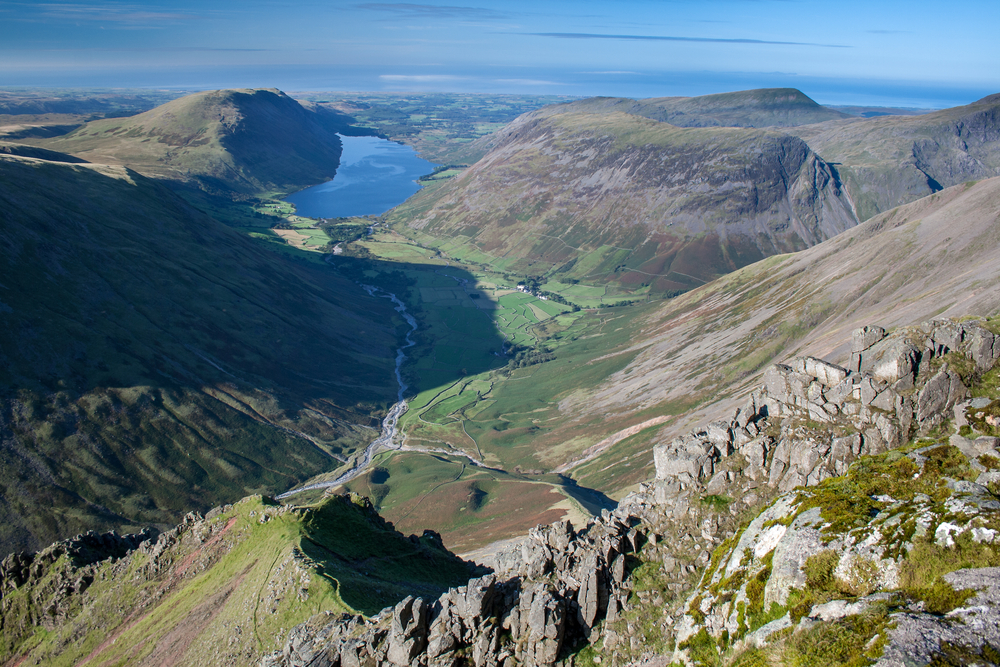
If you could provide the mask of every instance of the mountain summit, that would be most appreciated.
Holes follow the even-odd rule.
[[[45,142],[45,146],[94,162],[127,166],[147,176],[194,183],[210,191],[253,193],[292,190],[333,177],[339,162],[341,144],[336,132],[347,125],[338,114],[311,112],[277,89],[239,89],[203,92],[177,99],[133,117],[92,121],[68,135]]]

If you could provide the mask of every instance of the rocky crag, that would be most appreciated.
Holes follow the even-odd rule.
[[[835,167],[859,221],[864,221],[879,213],[961,183],[1000,175],[1000,132],[997,127],[1000,116],[1000,95],[990,95],[970,104],[916,116],[887,116],[862,120],[831,121],[789,129],[789,133],[802,137],[817,154]]]
[[[939,320],[889,333],[874,325],[855,330],[849,369],[808,356],[768,368],[761,383],[729,417],[654,447],[656,478],[577,530],[567,521],[539,527],[499,551],[485,576],[445,552],[435,534],[403,538],[360,497],[332,496],[315,508],[294,508],[256,497],[187,520],[173,531],[126,536],[86,534],[33,555],[11,555],[0,566],[3,654],[8,659],[41,661],[134,658],[135,664],[153,664],[170,654],[181,664],[259,664],[263,667],[445,666],[666,665],[998,664],[1000,585],[1000,341],[995,320]],[[466,584],[445,589],[443,573]]]
[[[993,436],[1000,410],[994,366],[1000,355],[1000,339],[982,322],[940,320],[888,334],[877,326],[854,331],[852,369],[805,357],[767,370],[763,383],[730,418],[655,447],[656,479],[577,532],[566,521],[540,528],[496,556],[495,572],[432,600],[411,597],[371,618],[323,614],[292,630],[282,650],[263,659],[262,666],[447,665],[667,664],[765,664],[773,654],[811,656],[823,645],[827,662],[844,651],[889,666],[969,656],[992,664],[999,630],[997,570],[972,566],[1000,564],[993,542],[1000,539],[999,439]],[[961,426],[958,434],[947,435],[951,423]]]
[[[249,665],[281,645],[288,630],[324,610],[373,614],[413,593],[431,598],[483,571],[445,551],[439,536],[428,531],[422,536],[403,536],[381,517],[364,497],[333,496],[310,508],[288,507],[269,499],[252,496],[202,515],[191,512],[180,525],[159,534],[151,529],[135,535],[90,532],[55,544],[35,554],[15,553],[0,562],[0,664]]]

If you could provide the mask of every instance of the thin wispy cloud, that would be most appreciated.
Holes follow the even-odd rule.
[[[495,79],[494,81],[500,83],[516,85],[545,86],[555,86],[566,85],[561,83],[547,80],[525,79]]]
[[[845,45],[763,40],[746,38],[728,38],[694,37],[650,35],[622,34],[568,33],[553,33],[525,33],[526,35],[563,39],[585,40],[589,39],[600,40],[666,41],[677,42],[713,43],[734,44],[768,45],[808,46],[830,48],[851,48]]]
[[[396,82],[423,83],[448,82],[467,79],[467,77],[452,75],[402,75],[384,74],[379,76],[379,79],[387,81]]]
[[[507,14],[490,9],[474,7],[429,5],[412,3],[360,3],[353,6],[354,8],[384,13],[403,18],[448,18],[472,20],[494,20],[510,18]]]
[[[147,5],[95,4],[44,3],[10,3],[30,8],[31,12],[22,18],[29,20],[36,18],[48,21],[56,20],[75,22],[99,22],[111,24],[122,24],[132,26],[180,22],[201,19],[200,15],[157,8],[153,9]]]
[[[276,52],[276,49],[247,48],[190,47],[94,47],[80,48],[56,48],[34,49],[34,51],[43,53],[54,52],[73,52],[77,53],[94,52],[154,53],[215,52]],[[22,50],[19,48],[6,48],[0,45],[0,52]]]

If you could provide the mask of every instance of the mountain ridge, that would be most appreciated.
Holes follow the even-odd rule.
[[[499,131],[489,155],[439,188],[425,190],[397,209],[390,219],[422,233],[452,239],[494,259],[504,258],[507,269],[538,274],[557,271],[575,279],[614,280],[625,285],[652,284],[651,292],[682,290],[774,253],[806,247],[856,224],[847,201],[842,197],[835,173],[800,140],[774,131],[739,128],[681,128],[627,114],[546,114],[534,111]]]
[[[1000,96],[991,95],[971,104],[914,116],[884,116],[860,120],[834,121],[784,130],[804,139],[816,153],[835,166],[859,220],[865,220],[877,214],[962,182],[1000,176]]]

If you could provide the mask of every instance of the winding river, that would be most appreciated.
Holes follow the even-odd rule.
[[[402,450],[402,443],[396,444],[398,419],[409,409],[404,395],[409,386],[404,382],[401,369],[407,357],[405,350],[415,344],[412,336],[417,328],[417,321],[407,310],[405,304],[394,294],[370,285],[361,285],[370,295],[390,299],[395,305],[395,309],[411,327],[405,338],[405,344],[397,349],[395,371],[398,385],[397,402],[393,404],[383,420],[380,435],[366,447],[360,456],[355,459],[353,466],[333,480],[316,483],[291,490],[277,496],[280,500],[307,491],[338,486],[347,482],[359,475],[369,466],[374,456],[381,451],[391,449]]]

